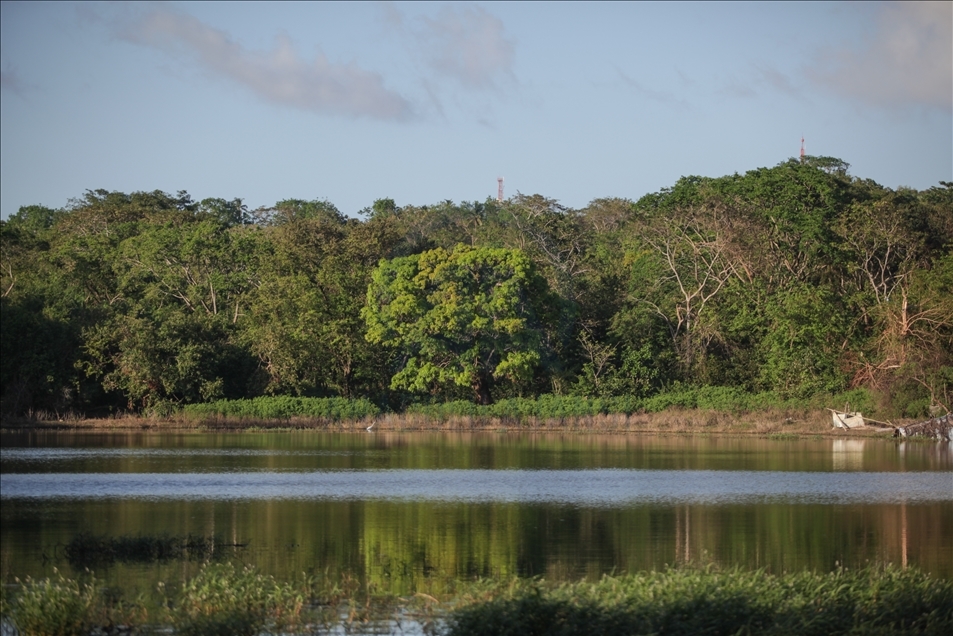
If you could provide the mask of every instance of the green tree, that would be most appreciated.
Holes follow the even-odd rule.
[[[589,234],[579,212],[564,207],[555,200],[546,198],[538,194],[530,196],[519,194],[506,202],[502,210],[502,216],[506,220],[509,231],[504,234],[506,246],[525,251],[537,264],[552,288],[564,297],[574,301],[579,299],[578,279],[588,271],[584,255],[589,243]]]
[[[236,343],[235,325],[246,312],[248,291],[255,277],[248,270],[247,255],[254,252],[254,228],[229,227],[222,221],[199,215],[173,213],[152,223],[140,223],[137,234],[125,239],[109,254],[110,271],[115,275],[115,299],[98,310],[99,320],[84,329],[85,369],[87,374],[100,380],[105,390],[121,392],[130,408],[151,408],[165,402],[194,402],[225,397],[241,397],[246,387],[251,359]]]
[[[266,379],[265,392],[280,394],[353,396],[357,393],[380,393],[381,352],[364,339],[364,323],[360,316],[372,270],[382,258],[390,257],[391,247],[400,240],[390,218],[383,217],[363,223],[352,221],[342,225],[317,218],[296,219],[263,231],[265,252],[260,267],[261,281],[251,293],[252,303],[247,317],[241,325],[243,341],[259,360]]]
[[[492,401],[491,389],[495,382],[505,380],[514,384],[528,381],[542,360],[547,343],[546,328],[558,303],[528,257],[522,251],[497,248],[473,248],[459,244],[451,253],[440,248],[417,255],[382,262],[374,273],[367,294],[367,303],[362,313],[367,325],[367,340],[398,349],[405,355],[403,367],[392,377],[391,388],[422,392],[456,387],[469,388],[478,403],[487,404]]]
[[[220,198],[207,198],[198,203],[196,212],[197,216],[213,220],[227,227],[231,227],[251,223],[251,218],[246,206],[239,197],[230,201]]]
[[[69,406],[72,399],[71,380],[74,375],[72,365],[77,353],[77,335],[69,323],[47,316],[37,298],[11,300],[4,296],[0,301],[2,316],[0,323],[0,352],[3,362],[0,366],[0,398],[3,412],[16,414],[32,410],[59,410]]]
[[[120,392],[126,398],[129,409],[162,409],[164,404],[198,402],[230,397],[241,397],[246,372],[250,370],[248,356],[229,341],[227,324],[204,312],[190,312],[174,305],[150,306],[140,304],[84,331],[86,354],[84,361],[87,374],[100,379],[104,390]]]
[[[845,377],[838,363],[845,337],[844,320],[839,317],[845,312],[837,297],[824,287],[792,284],[789,288],[770,297],[764,308],[768,328],[760,342],[759,350],[763,361],[760,372],[762,388],[773,390],[785,397],[805,397],[821,392],[834,392],[844,389]]]
[[[675,209],[667,216],[656,216],[640,226],[638,244],[642,249],[633,254],[631,298],[654,312],[664,321],[684,372],[691,373],[704,363],[710,345],[721,338],[719,326],[710,316],[711,308],[724,292],[726,284],[736,273],[736,263],[728,246],[727,236],[731,229],[723,206],[708,204]]]

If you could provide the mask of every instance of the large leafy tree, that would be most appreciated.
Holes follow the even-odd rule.
[[[225,222],[207,215],[173,211],[139,224],[136,234],[121,241],[111,253],[110,270],[115,277],[114,300],[98,310],[98,320],[84,329],[85,357],[82,364],[89,376],[99,379],[105,389],[123,394],[131,408],[152,408],[163,403],[190,402],[227,397],[239,397],[245,389],[251,358],[240,350],[233,335],[235,325],[248,309],[248,289],[255,281],[249,270],[248,255],[255,253],[253,235],[240,227],[228,228]]]
[[[252,293],[252,304],[243,325],[243,340],[260,361],[267,380],[264,389],[271,393],[294,393],[300,395],[340,395],[349,397],[364,392],[377,393],[375,378],[378,361],[373,346],[364,339],[364,326],[360,314],[371,272],[381,258],[386,258],[399,237],[386,218],[360,223],[334,224],[322,218],[299,218],[267,230],[268,255],[261,262],[261,282]]]
[[[543,358],[546,345],[546,328],[557,302],[530,259],[521,251],[499,248],[472,248],[459,244],[452,252],[440,248],[412,256],[383,261],[375,271],[367,293],[367,303],[363,311],[369,341],[399,349],[404,355],[403,367],[392,377],[391,388],[425,393],[456,387],[471,389],[475,401],[484,404],[492,402],[491,389],[495,383],[505,381],[515,384],[529,381]]]

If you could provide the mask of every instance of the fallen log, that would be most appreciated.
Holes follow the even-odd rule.
[[[953,441],[953,414],[949,413],[945,415],[928,420],[903,427],[897,427],[893,437],[930,437],[939,440]]]

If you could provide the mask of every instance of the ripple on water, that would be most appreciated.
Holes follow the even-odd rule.
[[[875,504],[916,503],[953,501],[953,474],[944,472],[884,473],[860,472],[841,473],[757,471],[660,470],[346,470],[286,472],[141,473],[0,473],[0,494],[1,498],[58,499],[93,499],[97,498],[203,500],[303,499],[308,500],[375,500],[552,503],[586,506],[617,506],[635,504],[686,504],[769,503],[776,502],[842,504],[852,503]]]

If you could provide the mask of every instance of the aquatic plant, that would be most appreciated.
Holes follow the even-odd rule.
[[[230,563],[209,565],[202,568],[196,576],[184,583],[177,598],[170,599],[170,622],[176,633],[185,636],[254,636],[265,631],[273,633],[293,633],[302,621],[308,598],[306,586],[296,587],[291,584],[277,582],[273,577],[264,575],[249,567],[238,570]]]
[[[54,569],[55,577],[37,580],[28,577],[23,581],[16,580],[20,587],[14,598],[4,601],[3,615],[20,634],[35,636],[87,636],[94,628],[107,633],[120,626],[128,633],[137,625],[144,624],[146,617],[146,611],[141,603],[130,603],[120,598],[111,597],[93,576],[82,582],[64,577]]]
[[[251,568],[238,569],[229,563],[204,566],[195,577],[173,590],[160,585],[161,608],[149,617],[142,601],[126,602],[119,591],[111,595],[93,577],[83,583],[60,576],[39,581],[25,579],[4,599],[3,617],[19,634],[76,636],[97,633],[137,632],[151,618],[152,628],[172,628],[178,636],[297,634],[342,630],[346,633],[412,620],[429,630],[452,636],[527,634],[586,634],[596,636],[652,634],[762,634],[766,636],[861,634],[953,634],[953,582],[931,577],[913,568],[873,566],[857,570],[840,569],[827,573],[800,572],[776,575],[766,571],[691,567],[604,577],[597,581],[558,582],[516,578],[468,582],[431,580],[434,596],[418,591],[410,599],[376,593],[350,575],[334,582],[325,575],[284,584]]]
[[[448,636],[583,633],[596,636],[647,634],[691,635],[702,634],[830,635],[835,634],[941,634],[953,632],[953,585],[913,570],[872,567],[854,571],[840,570],[825,574],[808,573],[772,575],[764,571],[683,569],[623,576],[605,576],[599,582],[551,583],[537,579],[478,586],[461,596],[459,604],[448,616]]]

